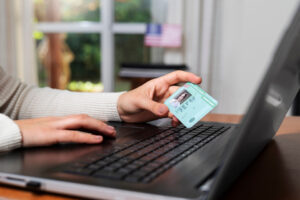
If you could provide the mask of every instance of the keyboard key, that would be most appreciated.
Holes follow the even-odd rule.
[[[161,164],[163,164],[169,161],[170,159],[170,158],[164,155],[160,157],[155,160],[157,162]]]
[[[126,168],[121,168],[117,170],[116,173],[127,175],[128,174],[132,171]]]
[[[151,162],[147,165],[153,168],[153,169],[157,168],[161,166],[160,163],[153,161]]]
[[[128,176],[132,176],[135,177],[140,178],[144,177],[147,173],[147,171],[136,171],[134,172]]]
[[[116,170],[117,169],[111,166],[107,166],[105,167],[100,171],[112,172]]]
[[[138,168],[139,167],[133,164],[130,164],[124,167],[127,167],[125,168],[131,170],[132,171]]]
[[[137,160],[132,163],[132,164],[136,166],[136,167],[140,167],[143,166],[146,162],[142,160]]]
[[[92,164],[86,167],[89,169],[96,170],[100,168],[99,166],[95,164]]]
[[[142,157],[141,156],[141,161],[142,159],[145,163],[146,162],[150,161],[156,158],[157,156],[158,158],[157,154],[153,153],[151,153],[146,155]]]
[[[127,157],[123,158],[122,157],[119,161],[118,159],[118,163],[123,164],[121,165],[125,165],[133,161],[133,160]]]
[[[123,166],[125,164],[123,164],[119,162],[115,162],[109,165],[109,166],[115,169],[117,169]]]

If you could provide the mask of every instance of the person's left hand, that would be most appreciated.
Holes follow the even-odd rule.
[[[178,119],[174,115],[170,113],[167,106],[163,102],[174,92],[178,89],[178,86],[173,86],[176,84],[182,82],[191,82],[197,84],[201,84],[201,78],[191,73],[182,71],[175,71],[164,76],[151,80],[147,82],[141,86],[133,90],[127,92],[121,95],[118,101],[118,111],[120,116],[123,121],[128,122],[144,122],[156,119],[163,117],[168,117],[172,118],[172,125],[175,126],[179,124]]]

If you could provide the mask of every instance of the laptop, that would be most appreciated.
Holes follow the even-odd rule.
[[[274,56],[273,60],[254,97],[241,123],[237,125],[211,122],[200,122],[190,129],[180,126],[175,128],[168,125],[169,121],[165,119],[145,124],[133,124],[110,122],[117,130],[117,139],[113,140],[108,139],[100,145],[62,144],[50,147],[20,149],[0,155],[0,183],[6,184],[38,191],[43,191],[94,199],[171,199],[175,200],[184,199],[220,199],[231,185],[272,139],[281,124],[299,89],[300,55],[300,8],[299,6],[289,27],[283,37]]]

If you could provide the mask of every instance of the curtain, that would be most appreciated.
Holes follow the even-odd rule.
[[[32,0],[1,0],[0,3],[0,65],[9,73],[14,76],[19,78],[23,81],[29,84],[37,85],[37,72],[36,67],[35,54],[34,41],[32,36],[33,30],[33,5]]]

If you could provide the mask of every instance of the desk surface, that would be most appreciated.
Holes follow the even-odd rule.
[[[284,121],[274,139],[259,156],[253,164],[249,166],[245,173],[243,174],[228,192],[225,199],[232,200],[249,199],[253,200],[254,199],[291,200],[300,199],[300,117],[287,117]],[[36,200],[34,199],[45,200],[63,200],[76,199],[73,198],[50,194],[37,194],[27,191],[11,187],[0,186],[0,198],[15,199],[23,200],[27,199]],[[237,115],[229,115],[211,114],[205,117],[206,121],[232,122],[236,123],[242,118]]]

